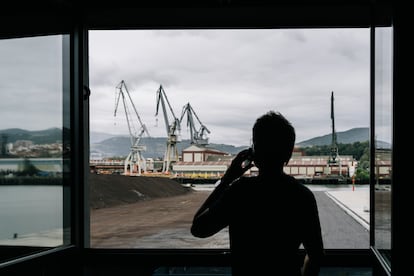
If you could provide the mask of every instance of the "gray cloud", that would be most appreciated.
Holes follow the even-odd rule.
[[[246,145],[250,141],[252,125],[257,117],[271,109],[281,111],[290,119],[296,128],[298,141],[330,133],[330,93],[334,90],[337,131],[369,125],[369,29],[284,29],[278,30],[188,30],[152,31],[148,30],[126,31],[90,31],[89,57],[91,98],[90,103],[91,130],[122,134],[128,134],[126,122],[121,113],[114,117],[116,87],[121,80],[125,80],[140,116],[149,129],[151,136],[166,136],[162,113],[155,117],[156,91],[162,83],[177,118],[181,115],[182,107],[189,101],[203,123],[211,130],[210,142]],[[61,94],[61,45],[53,38],[48,39],[34,40],[27,44],[0,42],[0,88],[2,92],[2,116],[7,115],[6,110],[22,105],[33,115],[27,124],[16,115],[12,125],[27,128],[61,126],[60,108]],[[188,138],[185,123],[182,127],[182,138]],[[11,127],[3,122],[0,128]],[[24,76],[25,82],[19,81]]]
[[[21,128],[33,130],[62,126],[62,36],[48,36],[46,37],[34,37],[14,39],[7,39],[0,41],[0,91],[1,95],[0,108],[0,115],[2,119],[0,123],[0,129],[13,128]]]
[[[369,29],[308,29],[304,30],[225,30],[153,31],[91,32],[91,57],[98,62],[91,67],[91,79],[97,91],[103,95],[108,91],[112,91],[119,80],[127,77],[136,92],[139,109],[148,122],[154,122],[155,92],[162,83],[178,118],[183,105],[190,102],[203,122],[211,130],[210,141],[221,143],[248,144],[251,134],[251,127],[257,117],[269,110],[278,110],[285,114],[296,127],[298,141],[330,133],[331,129],[330,112],[330,92],[335,91],[336,125],[338,131],[369,125]],[[98,131],[104,129],[111,129],[115,132],[122,131],[107,127],[94,121],[95,117],[108,117],[111,112],[111,106],[109,102],[105,105],[99,101],[99,110],[95,109],[93,100],[90,106],[93,114],[91,127]],[[154,135],[166,136],[163,124],[161,128],[150,127]],[[104,70],[109,77],[103,81],[99,73]],[[158,117],[158,126],[164,123],[162,117]],[[104,63],[118,69],[103,68]],[[108,79],[111,79],[112,85],[106,86]],[[186,131],[183,125],[183,136]],[[107,106],[106,112],[102,107]]]

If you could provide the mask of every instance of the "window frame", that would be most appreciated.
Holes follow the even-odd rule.
[[[369,1],[351,1],[350,3],[334,4],[329,1],[312,1],[306,4],[299,1],[293,1],[289,4],[278,1],[258,1],[258,4],[243,4],[218,1],[213,4],[193,4],[185,3],[175,6],[166,4],[163,8],[151,3],[138,4],[125,1],[108,4],[104,3],[97,8],[92,8],[93,0],[86,4],[77,3],[70,7],[68,12],[69,16],[53,16],[52,20],[57,20],[59,29],[68,30],[71,38],[70,60],[71,80],[71,125],[72,157],[71,176],[74,183],[71,190],[71,245],[56,248],[36,254],[32,254],[15,259],[7,263],[0,263],[0,268],[50,256],[62,254],[74,254],[86,259],[84,266],[94,267],[95,262],[102,263],[107,258],[109,265],[136,264],[137,260],[144,265],[152,264],[157,265],[215,265],[228,264],[228,250],[217,250],[197,249],[193,250],[137,249],[99,249],[89,248],[89,218],[87,177],[89,158],[89,96],[88,55],[88,30],[113,29],[177,29],[228,28],[314,28],[373,27],[372,16],[374,9],[376,16],[375,24],[390,26],[393,14],[388,10],[391,4],[387,1],[380,3]],[[375,252],[373,248],[360,250],[347,249],[341,250],[331,249],[327,251],[326,266],[369,266],[373,264],[372,257]],[[0,32],[0,38],[29,36],[50,33],[58,33],[56,25],[51,27],[49,15],[30,27],[17,24],[8,30]],[[25,12],[24,16],[30,15],[34,19],[43,18],[45,12],[40,9]],[[0,20],[2,24],[9,20],[22,19],[22,15],[12,14]],[[398,141],[393,133],[393,157],[402,150],[394,147]],[[393,179],[399,171],[394,169],[399,158],[393,158]],[[394,230],[396,222],[392,221],[392,240],[394,241],[395,234]],[[121,14],[119,18],[114,18],[113,14]],[[55,11],[61,11],[62,7],[58,6]],[[403,174],[398,178],[404,180]],[[82,9],[82,15],[77,14]],[[371,51],[373,42],[371,37]],[[394,81],[394,88],[398,85]],[[393,115],[394,121],[398,118]]]
[[[171,16],[169,8],[160,10],[161,17],[151,18],[153,8],[147,6],[143,8],[142,15],[139,19],[134,18],[134,11],[121,7],[116,7],[118,13],[123,14],[122,19],[113,21],[102,17],[98,14],[93,14],[86,22],[87,31],[100,30],[112,30],[157,29],[161,30],[176,29],[237,29],[256,28],[260,29],[297,28],[372,28],[371,24],[372,6],[368,5],[351,5],[345,7],[326,4],[317,7],[309,6],[311,11],[304,9],[295,14],[294,10],[299,10],[293,5],[288,5],[269,8],[265,5],[258,5],[250,8],[242,7],[236,7],[238,13],[236,17],[230,15],[231,20],[227,18],[232,10],[213,9],[208,15],[197,8],[174,8]],[[161,263],[165,260],[166,264],[184,266],[189,264],[194,264],[193,261],[182,261],[190,254],[196,256],[211,255],[209,263],[216,257],[219,265],[230,251],[221,249],[208,250],[203,249],[108,249],[88,248],[88,255],[92,259],[102,256],[109,256],[124,264],[122,256],[131,254],[142,256],[146,256],[154,254]],[[327,256],[325,266],[348,265],[366,266],[371,264],[370,254],[372,249],[326,249]],[[316,16],[330,9],[333,9],[334,16],[324,21]],[[386,11],[383,15],[381,12],[378,18],[379,24],[389,24],[389,15]],[[275,10],[280,19],[273,19]],[[260,14],[262,18],[258,15],[252,17],[251,13]],[[214,22],[209,18],[219,19]],[[169,20],[178,23],[172,24]],[[168,14],[165,18],[161,16]],[[289,18],[292,14],[296,15]],[[255,9],[254,13],[251,8]],[[196,14],[200,16],[191,15]]]
[[[71,215],[72,201],[71,191],[73,188],[73,161],[74,151],[71,151],[66,159],[62,156],[63,167],[62,186],[62,201],[63,237],[62,244],[55,247],[31,246],[16,246],[0,245],[0,269],[4,268],[25,262],[29,262],[34,259],[56,254],[63,251],[73,251],[74,245],[72,238],[72,228],[74,221]],[[72,131],[73,127],[72,111],[73,101],[71,97],[74,93],[72,84],[73,75],[71,62],[72,58],[72,34],[68,32],[68,28],[57,24],[56,30],[43,32],[36,32],[31,35],[17,31],[13,34],[9,33],[4,34],[0,32],[0,39],[12,39],[32,37],[38,37],[40,38],[55,35],[61,35],[62,37],[62,131],[62,144],[68,144],[72,147],[73,135]],[[70,136],[65,136],[63,132],[63,128],[68,128],[70,132]],[[68,101],[68,105],[64,105],[64,101]],[[65,231],[65,228],[70,228],[69,232]]]

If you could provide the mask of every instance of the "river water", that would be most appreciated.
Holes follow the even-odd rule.
[[[14,186],[0,186],[0,245],[9,244],[13,244],[20,238],[29,235],[42,235],[49,232],[62,232],[63,226],[63,190],[62,186],[39,186],[18,185]],[[62,243],[62,240],[53,242],[58,244]],[[34,243],[29,245],[43,245]]]

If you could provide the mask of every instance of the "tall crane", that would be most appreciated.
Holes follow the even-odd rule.
[[[210,134],[210,131],[201,121],[190,104],[191,103],[187,103],[183,108],[180,120],[180,124],[181,123],[185,115],[187,115],[187,126],[190,130],[191,142],[191,144],[195,144],[199,145],[204,146],[208,144],[208,140],[207,133]],[[195,117],[196,118],[200,126],[199,130],[196,129],[196,126],[194,118]]]
[[[130,136],[131,148],[130,152],[126,158],[124,164],[124,175],[134,176],[141,175],[141,172],[146,172],[146,161],[141,152],[146,150],[145,146],[141,145],[140,142],[143,135],[146,134],[150,136],[148,131],[145,125],[142,121],[134,104],[131,97],[124,80],[122,80],[116,87],[115,106],[114,117],[116,117],[120,100],[121,98],[123,105],[126,119]],[[136,119],[137,120],[133,120],[133,115],[135,115]]]
[[[332,90],[331,95],[331,117],[332,126],[331,145],[331,150],[330,154],[329,163],[334,164],[338,162],[338,154],[337,137],[335,127],[334,108],[334,95]]]
[[[156,93],[156,112],[155,116],[159,115],[158,114],[160,103],[162,108],[167,134],[167,147],[164,156],[162,173],[169,173],[170,168],[170,164],[179,160],[179,158],[177,146],[177,142],[179,142],[180,122],[175,115],[173,110],[170,104],[162,85],[161,84]],[[171,115],[172,119],[170,123],[167,111],[167,104]]]

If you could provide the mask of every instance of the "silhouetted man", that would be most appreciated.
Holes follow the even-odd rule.
[[[229,234],[233,275],[281,275],[285,276],[318,275],[320,267],[320,261],[324,253],[317,203],[312,192],[305,186],[299,183],[295,178],[284,173],[283,168],[291,158],[296,138],[295,130],[289,121],[282,115],[271,110],[257,119],[253,127],[253,148],[239,152],[214,190],[195,214],[191,230],[192,234],[197,237],[203,238],[211,236],[228,226]],[[242,175],[254,165],[258,167],[259,175],[251,178]],[[301,245],[303,247],[306,258],[300,258]],[[244,166],[246,159],[250,159],[254,162]]]

